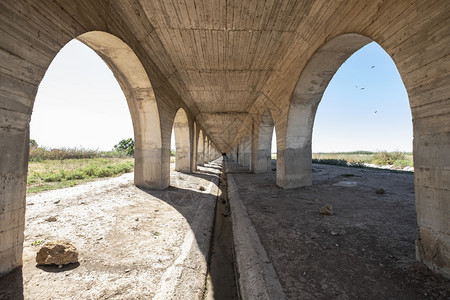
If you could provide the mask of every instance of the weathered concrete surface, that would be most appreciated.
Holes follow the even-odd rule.
[[[233,172],[241,172],[246,169],[226,160],[226,168],[228,184],[228,197],[230,204],[232,223],[232,229],[236,266],[237,276],[239,284],[240,296],[244,299],[284,299],[286,298],[278,279],[277,275],[270,261],[248,216],[245,206],[240,198],[239,191],[233,177]]]
[[[330,77],[343,60],[367,42],[376,41],[394,60],[408,92],[414,127],[414,157],[416,168],[416,204],[420,235],[417,257],[435,271],[449,275],[450,228],[449,224],[450,170],[449,151],[450,147],[449,54],[450,3],[446,0],[418,1],[386,1],[382,0],[348,1],[263,1],[255,0],[238,2],[182,1],[64,1],[60,2],[46,1],[5,0],[0,3],[0,175],[1,181],[0,226],[0,275],[20,264],[25,192],[28,126],[38,86],[55,55],[70,40],[78,38],[97,51],[113,71],[125,93],[133,120],[136,144],[135,185],[164,190],[170,183],[170,139],[174,118],[180,108],[186,111],[191,132],[194,121],[203,132],[203,141],[210,141],[221,152],[229,152],[243,143],[246,136],[252,141],[264,110],[270,109],[276,127],[278,153],[277,184],[286,188],[309,185],[311,181],[310,162],[310,131],[314,118],[314,110]],[[237,152],[238,161],[254,169],[252,162],[257,152],[250,146],[250,159],[243,148]],[[203,144],[201,163],[209,158],[207,144]],[[298,126],[291,126],[297,119],[302,123]],[[320,56],[331,58],[321,60]]]
[[[450,280],[434,274],[415,260],[415,241],[418,229],[415,214],[413,173],[320,165],[313,164],[313,186],[294,189],[281,189],[274,184],[275,173],[254,174],[243,171],[243,167],[229,162],[227,171],[234,179],[234,190],[229,189],[240,202],[243,208],[232,207],[233,226],[244,226],[244,231],[256,231],[256,237],[241,238],[235,236],[236,249],[243,243],[247,252],[236,251],[237,260],[248,262],[248,268],[241,268],[240,278],[251,278],[270,279],[264,273],[252,276],[261,265],[272,265],[287,299],[293,299],[448,299],[450,295]],[[260,242],[267,257],[252,263],[253,256],[248,250],[255,240]],[[332,204],[334,215],[321,215],[320,210],[326,204]],[[252,293],[247,299],[257,299],[256,294],[265,288],[255,290],[246,285],[246,289]],[[378,188],[384,188],[385,194],[376,194]],[[237,217],[245,210],[248,217]],[[342,182],[353,183],[342,187]]]
[[[199,172],[191,174],[172,172],[170,188],[164,191],[139,189],[133,185],[133,174],[126,174],[120,177],[92,182],[72,188],[41,193],[27,198],[27,226],[25,231],[24,264],[21,270],[0,278],[0,299],[89,299],[110,298],[133,299],[201,299],[204,291],[210,245],[221,164],[220,160],[200,168]],[[36,241],[47,241],[54,239],[70,239],[79,252],[79,264],[70,264],[60,269],[56,266],[36,266],[35,258],[40,246],[31,245]],[[49,215],[57,216],[57,222],[44,221]],[[201,185],[206,191],[199,191]]]

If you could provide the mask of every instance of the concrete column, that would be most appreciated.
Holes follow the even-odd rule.
[[[238,163],[242,165],[244,165],[245,149],[244,151],[245,145],[244,140],[241,140],[238,145]]]
[[[263,114],[261,120],[260,125],[257,131],[257,135],[254,143],[255,147],[254,162],[254,172],[259,173],[272,172],[271,163],[271,149],[272,139],[274,127],[274,123],[270,113],[267,109]]]
[[[450,160],[450,114],[441,114],[444,109],[450,112],[450,104],[448,100],[445,104],[437,105],[431,104],[426,107],[420,106],[416,109],[413,108],[414,144],[413,142],[415,190],[417,218],[419,229],[418,238],[416,242],[416,257],[432,270],[450,278]]]
[[[191,161],[191,169],[192,171],[196,171],[197,170],[198,156],[198,132],[196,123],[194,122],[192,126],[191,134],[192,136],[192,142]]]
[[[29,137],[28,118],[27,114],[4,110],[0,110],[0,120],[3,122],[10,120],[12,127],[0,127],[0,224],[0,276],[10,271],[16,267],[22,265],[22,259],[25,221],[25,217],[27,170],[29,151]],[[16,124],[17,121],[22,124]]]
[[[204,163],[204,138],[202,130],[200,130],[199,133],[199,138],[197,143],[198,147],[198,151],[197,155],[198,165],[203,165]]]
[[[245,136],[247,137],[244,140],[244,157],[243,166],[249,168],[250,170],[251,165],[251,161],[250,163],[251,157],[251,147],[250,142],[251,144],[251,139],[249,136]]]
[[[277,185],[284,188],[293,188],[312,185],[312,150],[311,146],[312,136],[312,128],[318,103],[291,103],[288,118],[288,126],[284,135],[286,138],[285,142],[286,148],[277,150]],[[277,134],[283,134],[282,127]]]

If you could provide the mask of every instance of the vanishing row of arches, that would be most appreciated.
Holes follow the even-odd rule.
[[[198,165],[220,156],[220,152],[225,152],[233,159],[237,160],[254,172],[266,172],[271,170],[270,143],[274,125],[277,132],[277,161],[276,184],[284,188],[291,188],[312,185],[312,132],[316,111],[326,87],[337,70],[354,52],[371,42],[370,38],[357,34],[344,34],[329,41],[316,51],[303,70],[293,92],[287,109],[280,109],[269,100],[263,103],[252,112],[252,116],[239,133],[233,145],[229,145],[227,149],[219,149],[208,136],[206,128],[201,128],[193,115],[181,100],[168,104],[163,102],[157,97],[146,70],[138,57],[130,47],[120,39],[108,33],[97,31],[92,31],[81,35],[76,38],[91,48],[104,60],[115,76],[126,98],[133,125],[135,144],[135,166],[134,181],[136,185],[144,188],[159,189],[167,188],[170,183],[170,149],[172,127],[174,131],[176,144],[176,171],[193,172]],[[428,198],[416,198],[416,204],[422,208],[418,212],[419,229],[445,244],[449,244],[442,236],[448,233],[448,218],[445,217],[449,212],[422,205]],[[4,271],[9,270],[20,263],[22,244],[23,225],[9,230],[17,237],[7,246],[15,256],[0,268]],[[17,176],[13,184],[15,190],[4,194],[7,203],[21,203],[16,207],[25,207],[25,198],[26,182]],[[418,255],[425,263],[437,269],[448,270],[448,265],[430,260],[423,249],[434,248],[432,244],[423,246]],[[27,149],[9,156],[7,165],[23,165],[26,169]],[[16,140],[28,145],[29,127],[27,123],[23,132]],[[439,215],[435,224],[428,225],[431,213]],[[415,156],[415,164],[425,161],[424,156]],[[443,251],[439,257],[447,257]],[[415,147],[420,145],[416,138]],[[22,214],[18,219],[25,219]]]

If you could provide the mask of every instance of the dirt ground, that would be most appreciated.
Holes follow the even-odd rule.
[[[218,189],[218,182],[221,169],[221,160],[203,167],[196,174],[184,174],[171,170],[171,187],[163,191],[146,191],[133,186],[133,174],[126,174],[121,177],[89,183],[72,188],[41,193],[27,198],[26,227],[22,267],[0,279],[0,299],[198,299],[203,297],[211,235]],[[79,263],[67,265],[60,269],[55,266],[36,266],[35,259],[39,246],[31,245],[36,241],[46,241],[55,239],[70,240],[79,251]],[[48,217],[56,217],[56,222],[47,221]]]
[[[314,164],[313,169],[313,186],[288,190],[281,189],[275,185],[275,172],[266,174],[252,174],[237,168],[232,173],[251,220],[274,267],[283,289],[288,299],[450,299],[450,281],[432,273],[415,260],[415,240],[417,236],[417,227],[414,200],[414,182],[413,173],[382,170],[330,166]],[[333,206],[334,215],[323,215],[318,212],[326,203]]]

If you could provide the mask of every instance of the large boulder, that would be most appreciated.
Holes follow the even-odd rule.
[[[62,241],[49,241],[43,244],[43,245],[37,254],[36,259],[37,264],[43,264],[47,265],[54,264],[59,266],[72,263],[78,263],[78,251],[73,245],[68,242]]]

